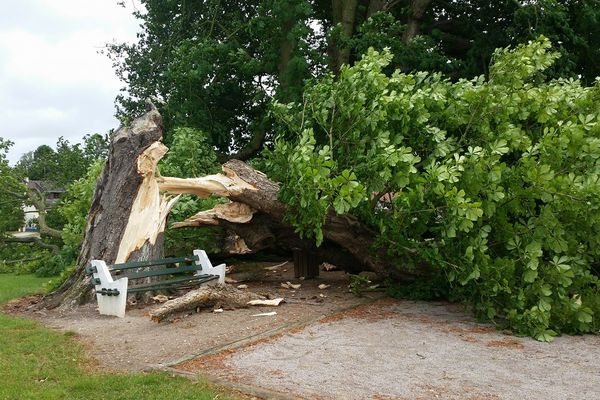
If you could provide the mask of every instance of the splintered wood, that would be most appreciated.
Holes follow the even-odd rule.
[[[162,195],[155,177],[156,167],[159,161],[169,149],[159,141],[152,143],[137,159],[137,172],[143,179],[131,208],[126,228],[120,243],[115,263],[124,263],[134,251],[140,248],[147,242],[153,245],[158,235],[164,231],[167,216],[173,206],[177,201],[179,196],[172,198]]]
[[[192,227],[210,225],[219,225],[219,221],[223,220],[234,223],[246,223],[251,220],[255,211],[253,208],[246,204],[237,202],[232,202],[224,204],[219,204],[215,206],[210,210],[202,211],[184,221],[172,224],[172,228]]]
[[[238,195],[247,190],[256,190],[256,188],[239,178],[233,171],[223,168],[225,174],[220,174],[210,175],[198,178],[159,177],[157,180],[161,190],[174,194],[192,194],[202,198],[206,198],[213,194],[218,196],[227,197]]]

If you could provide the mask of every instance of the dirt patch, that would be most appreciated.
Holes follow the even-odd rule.
[[[158,365],[166,365],[195,354],[199,354],[218,346],[238,341],[254,335],[267,334],[274,330],[327,315],[340,309],[372,301],[371,297],[359,298],[348,292],[348,276],[342,271],[322,272],[320,278],[309,280],[293,279],[293,265],[277,263],[256,263],[250,266],[238,263],[229,277],[238,281],[232,285],[246,284],[250,291],[275,297],[283,297],[290,301],[277,307],[260,306],[244,309],[231,310],[216,314],[211,309],[182,314],[171,322],[156,323],[149,320],[148,312],[159,305],[128,309],[124,319],[99,315],[94,304],[80,307],[67,313],[49,309],[39,312],[28,311],[28,307],[40,299],[36,296],[20,299],[4,306],[6,312],[23,315],[40,321],[47,326],[63,331],[72,331],[89,344],[91,354],[98,359],[101,368],[119,371],[136,371],[150,369]],[[301,288],[294,290],[281,288],[280,283],[288,281],[301,284]],[[276,310],[277,315],[269,317],[256,317],[252,315]],[[330,286],[324,290],[317,289],[320,283]]]
[[[0,311],[12,314],[23,313],[27,312],[32,309],[35,305],[39,303],[43,297],[43,295],[38,294],[36,295],[31,295],[9,301],[6,304],[0,305]]]
[[[349,318],[354,318],[369,322],[374,322],[394,317],[396,314],[391,308],[385,307],[399,302],[391,298],[385,298],[374,303],[366,304],[331,315],[320,320],[321,323],[330,323]]]

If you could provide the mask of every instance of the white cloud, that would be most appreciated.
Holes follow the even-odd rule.
[[[118,124],[114,116],[114,99],[122,85],[115,76],[109,58],[97,52],[109,41],[133,41],[139,24],[131,14],[132,5],[125,9],[117,5],[115,0],[25,0],[6,4],[0,17],[0,122],[0,135],[16,143],[9,157],[14,163],[24,152],[33,150],[41,144],[54,145],[60,135],[73,142],[79,141],[83,135],[96,132],[104,133]]]

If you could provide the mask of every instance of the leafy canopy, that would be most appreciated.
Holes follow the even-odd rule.
[[[295,141],[279,140],[267,163],[273,176],[282,181],[281,197],[292,211],[288,217],[300,233],[322,240],[321,229],[327,211],[332,208],[338,213],[353,213],[380,232],[379,245],[397,260],[398,269],[428,263],[450,297],[469,301],[479,316],[504,322],[518,333],[528,334],[540,340],[549,340],[559,332],[581,333],[597,331],[600,326],[600,293],[596,269],[600,258],[600,79],[588,88],[575,79],[546,79],[545,74],[559,56],[546,38],[542,37],[525,45],[495,51],[488,78],[480,77],[452,82],[441,75],[423,72],[408,74],[397,71],[388,76],[384,71],[394,56],[388,52],[370,50],[355,66],[343,68],[337,80],[329,75],[306,88],[303,103],[276,104],[275,111],[283,137],[300,137]],[[391,201],[379,200],[386,193]]]

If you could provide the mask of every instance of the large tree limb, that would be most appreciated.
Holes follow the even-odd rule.
[[[365,226],[352,215],[339,215],[332,210],[328,214],[322,229],[326,240],[323,246],[317,249],[313,240],[301,239],[292,227],[285,222],[286,205],[278,200],[279,185],[269,179],[265,175],[239,160],[231,160],[223,165],[223,174],[213,175],[202,178],[184,179],[163,177],[159,178],[161,188],[173,194],[186,193],[197,194],[206,197],[212,193],[229,198],[233,202],[226,205],[220,205],[211,210],[202,212],[173,227],[219,225],[238,235],[236,239],[240,249],[254,251],[270,248],[289,250],[296,248],[308,248],[317,253],[325,260],[343,266],[352,271],[360,270],[365,267],[383,275],[394,274],[401,278],[409,279],[424,271],[400,272],[386,255],[386,249],[373,250],[372,245],[378,234]]]
[[[45,200],[44,193],[41,192],[35,189],[28,188],[27,191],[28,195],[27,200],[31,202],[36,209],[38,213],[38,221],[39,231],[40,235],[44,236],[48,236],[56,238],[62,238],[62,231],[52,228],[47,224],[46,220],[47,208]]]

